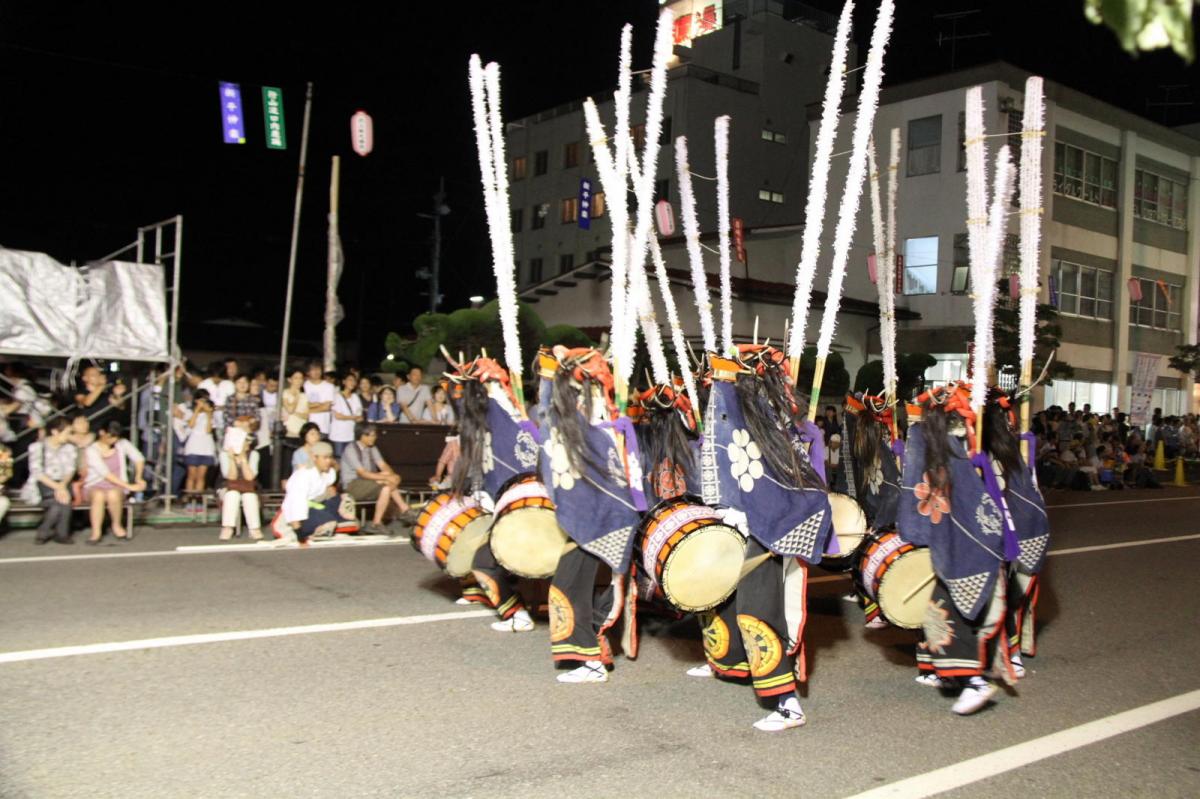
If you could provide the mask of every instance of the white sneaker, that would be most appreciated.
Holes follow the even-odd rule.
[[[866,622],[865,627],[869,629],[883,629],[889,626],[887,621],[881,616],[876,616],[876,617]]]
[[[939,677],[936,673],[931,672],[921,674],[915,678],[915,682],[920,685],[928,687],[939,688],[946,687],[946,682]]]
[[[1105,486],[1101,485],[1092,485],[1091,488],[1092,491],[1106,491],[1108,490]]]
[[[753,727],[761,731],[772,732],[777,732],[802,726],[806,723],[806,718],[795,696],[790,696],[781,702],[770,715],[754,723]]]
[[[460,597],[454,601],[456,605],[469,605],[473,604],[471,601],[464,597]]]
[[[510,632],[514,633],[534,631],[535,624],[527,611],[521,610],[508,619],[494,622],[490,625],[492,629],[498,632]]]
[[[842,595],[841,600],[852,603],[857,603],[859,598],[857,592],[852,591]]]
[[[1026,677],[1026,671],[1020,654],[1013,654],[1010,661],[1013,673],[1019,679]]]
[[[985,682],[981,685],[977,683],[970,684],[964,689],[951,708],[954,713],[960,715],[970,715],[982,709],[992,698],[998,690],[994,684]]]
[[[608,681],[608,673],[601,661],[587,661],[582,665],[572,670],[558,675],[557,680],[563,683],[599,683]]]
[[[686,675],[692,677],[713,677],[715,673],[711,666],[707,663],[706,663],[690,668],[686,671]]]

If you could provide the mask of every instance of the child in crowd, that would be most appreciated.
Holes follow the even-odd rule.
[[[186,468],[185,493],[191,495],[193,500],[204,491],[209,468],[215,464],[215,443],[213,437],[213,420],[214,408],[207,392],[203,390],[197,390],[194,396],[191,415],[186,424],[186,437],[184,443],[184,461]],[[189,503],[189,512],[194,513],[201,506],[197,503]]]

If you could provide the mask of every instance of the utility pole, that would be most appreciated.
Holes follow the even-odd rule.
[[[433,239],[430,270],[428,276],[429,281],[430,313],[436,313],[440,303],[439,288],[439,277],[441,249],[441,238],[440,221],[441,217],[450,214],[450,209],[445,204],[445,190],[444,177],[440,177],[439,182],[439,188],[433,197],[433,210],[432,214],[418,213],[419,217],[433,220]]]

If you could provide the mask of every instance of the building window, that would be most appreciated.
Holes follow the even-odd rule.
[[[910,295],[936,294],[938,271],[937,267],[938,249],[938,236],[906,239],[903,284],[903,294]]]
[[[1118,165],[1116,161],[1061,142],[1055,142],[1054,192],[1074,199],[1108,208],[1116,208],[1117,172]]]
[[[559,255],[559,274],[564,274],[572,270],[574,265],[574,257],[572,253],[568,253]]]
[[[962,172],[966,170],[965,129],[965,112],[958,113],[958,144],[957,171]]]
[[[527,174],[527,158],[524,156],[514,157],[512,172],[513,180],[521,180],[525,178]]]
[[[656,181],[653,201],[656,203],[661,200],[669,200],[669,179],[664,178]]]
[[[764,128],[761,132],[761,136],[762,140],[779,144],[787,144],[787,137],[785,133],[771,130]]]
[[[775,192],[768,189],[760,189],[758,192],[758,196],[759,200],[780,204],[784,203],[784,195],[779,192]]]
[[[531,211],[531,230],[537,230],[544,228],[549,209],[549,203],[543,203],[533,207]]]
[[[909,121],[908,129],[907,175],[912,176],[940,173],[941,115]]]
[[[562,199],[561,206],[561,224],[569,224],[577,222],[578,218],[578,197],[570,197]]]
[[[523,209],[518,208],[511,211],[511,231],[514,233],[520,233],[523,228]]]
[[[1130,323],[1135,326],[1166,330],[1177,331],[1181,329],[1181,289],[1179,285],[1147,279],[1139,279],[1142,296],[1141,302],[1130,302]]]
[[[951,293],[962,295],[970,292],[970,264],[968,234],[964,233],[959,233],[954,235],[953,244],[953,269],[951,287]]]
[[[565,169],[579,166],[579,142],[570,142],[564,145],[563,166]]]
[[[630,126],[630,132],[632,140],[636,148],[639,152],[644,148],[645,142],[645,124],[638,124]]]
[[[1187,196],[1188,186],[1153,173],[1142,170],[1135,170],[1134,213],[1139,218],[1183,230],[1187,229]]]
[[[595,192],[592,197],[592,213],[591,217],[595,219],[603,217],[606,212],[606,200],[604,192]]]
[[[530,267],[529,271],[531,283],[537,283],[542,281],[543,263],[542,257],[530,258]]]
[[[535,153],[535,159],[534,172],[535,176],[546,175],[548,168],[548,151],[542,150]]]
[[[1051,274],[1055,279],[1058,298],[1057,308],[1061,314],[1105,320],[1112,320],[1113,274],[1109,271],[1058,260],[1053,263]]]
[[[661,140],[669,143],[671,142],[672,126],[672,118],[668,115],[663,118],[661,130]]]

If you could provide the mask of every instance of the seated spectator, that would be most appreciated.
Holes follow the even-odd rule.
[[[309,422],[309,401],[304,391],[305,376],[303,370],[297,368],[290,371],[288,377],[288,386],[282,393],[282,410],[284,422],[284,433],[287,438],[302,439],[301,428]]]
[[[341,462],[341,488],[358,502],[375,502],[373,521],[364,527],[365,531],[375,533],[384,532],[382,525],[390,505],[394,504],[400,515],[399,519],[410,524],[415,523],[416,515],[404,500],[399,489],[400,478],[385,461],[376,446],[377,428],[372,423],[361,423],[355,426],[356,440],[344,450]]]
[[[1089,489],[1093,491],[1106,490],[1100,479],[1100,462],[1094,451],[1089,457],[1087,453],[1087,446],[1075,448],[1075,456],[1079,464],[1079,472],[1087,481],[1086,487],[1081,481],[1078,487],[1080,490]]]
[[[111,422],[99,429],[95,442],[89,446],[86,453],[87,473],[84,489],[85,497],[90,505],[91,536],[85,542],[89,544],[97,544],[102,540],[105,511],[108,511],[114,538],[123,541],[129,540],[130,535],[123,525],[123,505],[128,492],[144,491],[147,485],[143,479],[145,458],[132,443],[122,437],[122,429],[119,423]],[[130,463],[134,474],[130,479]]]
[[[455,414],[449,402],[445,387],[438,385],[433,388],[430,399],[421,416],[422,421],[438,424],[451,425],[455,424]]]
[[[218,538],[224,541],[232,538],[239,511],[243,513],[250,538],[257,541],[262,539],[260,504],[258,480],[260,454],[254,446],[253,421],[250,417],[238,417],[233,427],[243,434],[229,436],[219,455],[219,462],[223,485],[219,493],[222,509],[222,528]]]
[[[28,452],[30,475],[23,492],[23,499],[32,504],[40,504],[44,510],[42,521],[37,530],[35,544],[44,544],[52,539],[59,543],[68,544],[72,543],[70,526],[71,522],[72,502],[70,491],[70,482],[77,468],[78,454],[75,448],[68,440],[69,433],[67,420],[60,416],[49,420],[45,427],[45,438],[30,445]]]
[[[312,449],[313,464],[298,469],[288,478],[286,494],[279,514],[272,525],[272,531],[281,542],[305,544],[311,536],[331,536],[346,522],[353,521],[353,512],[343,505],[336,487],[338,475],[331,445],[327,442],[317,442]]]
[[[0,523],[2,523],[10,505],[10,501],[4,492],[4,485],[13,477],[13,457],[10,449],[2,444],[0,444]]]
[[[336,456],[340,458],[347,445],[355,441],[355,426],[364,420],[363,407],[360,396],[356,393],[357,379],[354,374],[349,372],[342,376],[341,391],[334,397],[332,409],[333,418],[329,436]]]
[[[302,445],[295,450],[292,457],[292,470],[305,466],[310,466],[314,463],[312,455],[314,446],[323,440],[321,432],[316,423],[308,422],[301,427],[299,435]]]
[[[205,390],[199,389],[195,394],[191,415],[186,424],[184,446],[184,461],[187,473],[184,491],[194,496],[205,491],[208,469],[215,464],[215,444],[213,434],[213,425],[214,407]]]
[[[420,421],[430,398],[430,388],[422,383],[422,368],[413,366],[407,374],[407,381],[397,388],[397,400],[401,406],[402,418],[399,420],[403,423],[415,423]]]
[[[370,404],[367,413],[367,421],[377,423],[395,424],[401,420],[401,411],[400,406],[396,399],[396,390],[390,386],[386,386],[379,391],[378,399]]]
[[[457,429],[450,435],[446,436],[443,451],[440,456],[433,475],[429,481],[431,487],[437,489],[446,489],[451,487],[454,469],[460,455],[460,438]]]
[[[87,473],[86,452],[96,439],[96,434],[92,431],[87,415],[84,411],[77,411],[70,415],[70,429],[68,435],[68,439],[76,448],[79,455],[79,462],[75,479],[72,483],[72,498],[75,505],[85,505],[84,492],[84,481]]]

